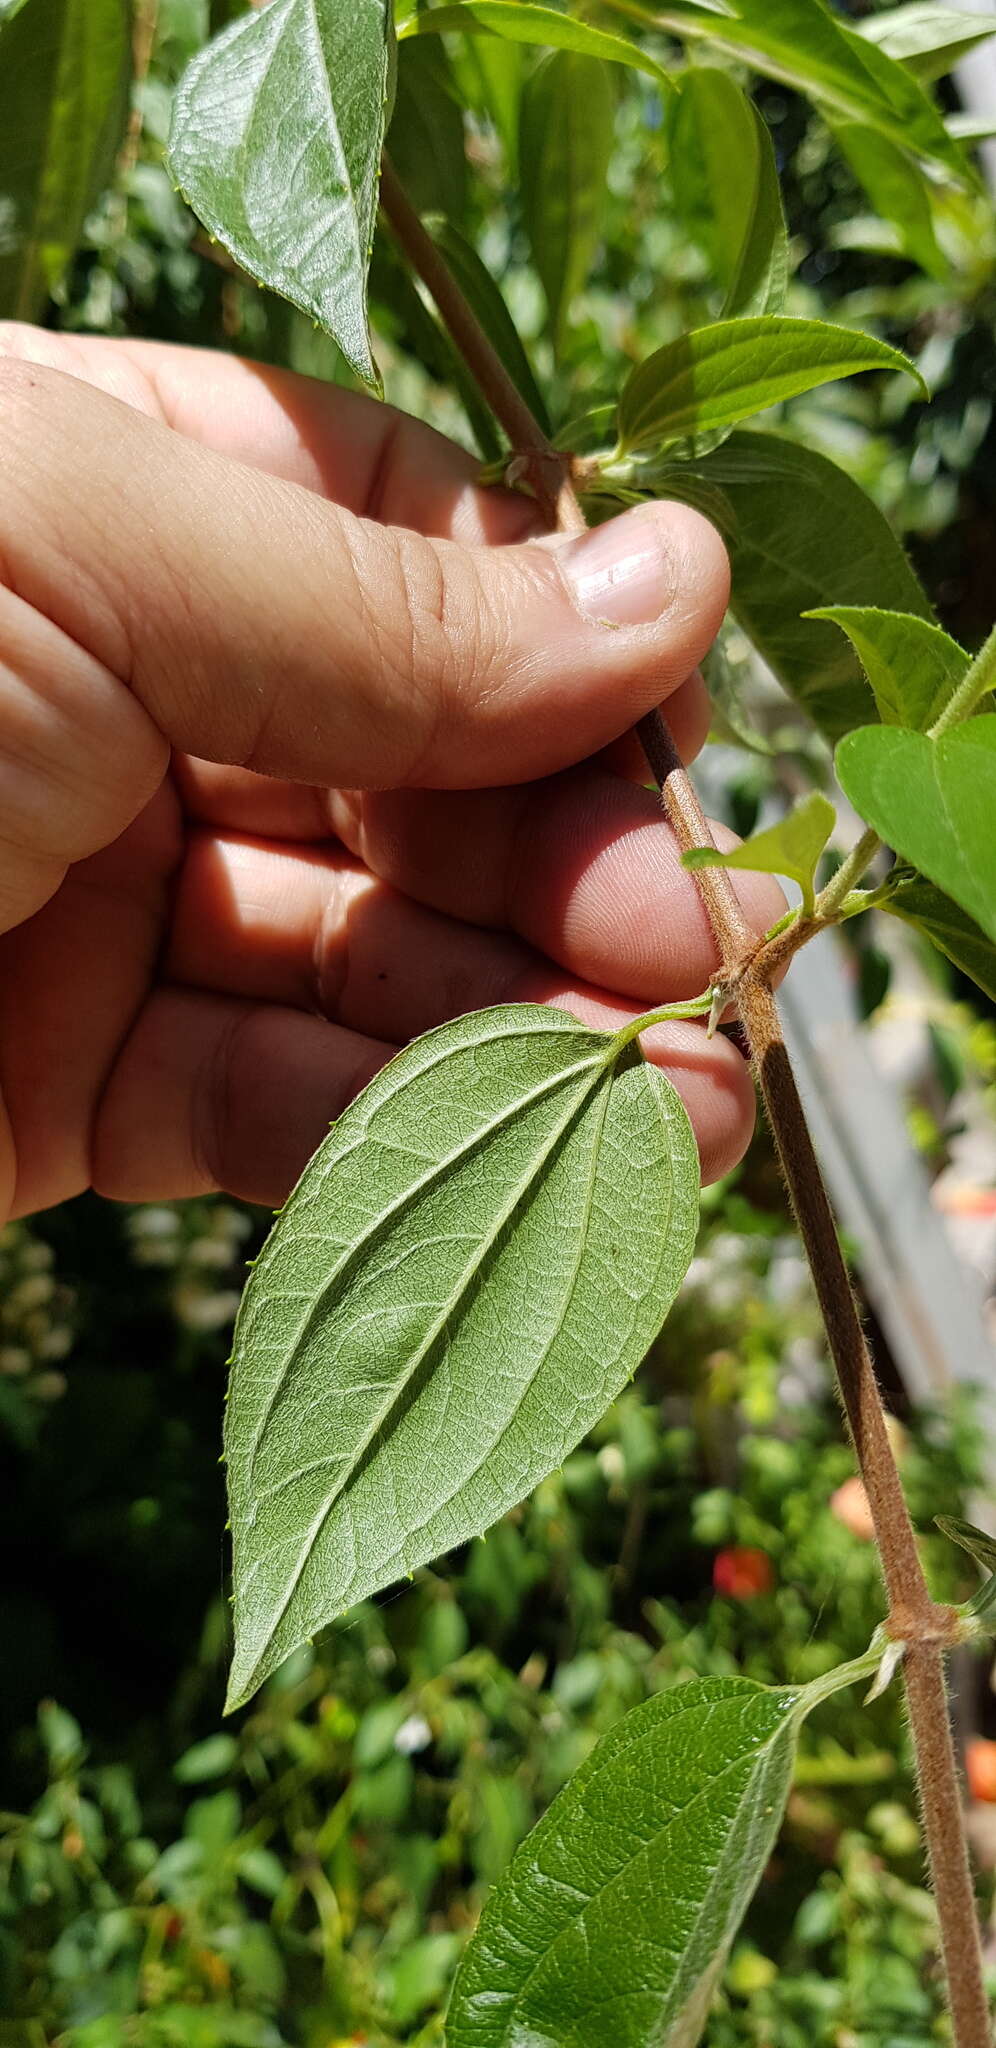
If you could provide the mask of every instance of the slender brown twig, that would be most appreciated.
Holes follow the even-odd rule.
[[[786,1048],[770,979],[774,961],[759,951],[726,870],[700,869],[695,875],[717,942],[722,978],[732,989],[814,1281],[843,1404],[869,1501],[890,1607],[887,1631],[905,1644],[904,1671],[922,1813],[956,2048],[993,2048],[977,1920],[948,1711],[943,1657],[954,1636],[954,1616],[930,1598],[887,1429],[886,1418],[828,1199]],[[384,156],[381,192],[382,208],[399,243],[433,298],[442,319],[510,443],[513,457],[552,529],[576,533],[587,525],[571,481],[570,458],[553,449],[521,396]],[[681,850],[714,842],[663,715],[655,710],[641,720],[636,730],[661,794],[662,803]]]

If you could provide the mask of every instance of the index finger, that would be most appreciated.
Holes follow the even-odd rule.
[[[543,530],[534,503],[520,494],[477,485],[479,463],[471,454],[426,424],[372,398],[311,377],[223,353],[156,342],[54,333],[22,323],[0,321],[0,356],[64,372],[203,446],[340,504],[354,514],[470,545],[506,543]]]

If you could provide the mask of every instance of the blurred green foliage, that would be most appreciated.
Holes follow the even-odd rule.
[[[0,1238],[0,1256],[51,1274],[76,1340],[59,1395],[35,1407],[51,1326],[21,1335],[31,1363],[4,1378],[33,1425],[9,1424],[0,1447],[0,1533],[10,1585],[2,1633],[12,1647],[3,1704],[9,1811],[0,1822],[0,2011],[9,2021],[4,2043],[66,2042],[73,2048],[239,2048],[437,2042],[448,1981],[483,1894],[536,1817],[613,1720],[650,1693],[700,1674],[740,1672],[773,1682],[806,1680],[863,1649],[882,1604],[874,1548],[842,1522],[835,1494],[855,1472],[827,1386],[810,1287],[761,1146],[745,1172],[709,1197],[701,1244],[680,1304],[644,1374],[564,1467],[490,1534],[395,1596],[363,1606],[271,1681],[254,1707],[224,1725],[219,1718],[229,1631],[218,1531],[222,1516],[217,1449],[225,1350],[241,1262],[262,1222],[223,1200],[118,1212],[87,1198]],[[710,2040],[725,2044],[849,2039],[877,2048],[944,2038],[901,1705],[894,1689],[869,1709],[850,1691],[821,1708],[807,1729],[785,1830],[734,1956]],[[979,1447],[970,1409],[912,1419],[902,1430],[903,1473],[939,1595],[964,1596],[972,1567],[929,1527],[934,1512],[964,1513]],[[763,1553],[771,1585],[748,1599],[716,1594],[717,1558],[736,1546]]]

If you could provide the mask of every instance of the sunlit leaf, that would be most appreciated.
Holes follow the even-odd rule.
[[[694,848],[682,855],[683,865],[692,870],[718,866],[783,875],[797,882],[802,892],[804,908],[812,909],[816,869],[836,821],[834,806],[820,792],[811,792],[789,813],[775,824],[751,836],[738,847],[722,853],[711,847]]]
[[[527,79],[522,94],[519,123],[519,181],[523,217],[534,261],[545,292],[555,346],[561,342],[573,300],[587,279],[604,216],[604,186],[613,147],[614,105],[608,72],[601,62],[565,50],[553,53]]]
[[[878,215],[895,230],[896,252],[905,254],[930,276],[945,277],[951,268],[936,238],[931,186],[919,163],[891,140],[867,125],[840,121],[833,126],[834,138]]]
[[[834,625],[804,616],[811,609],[828,605],[877,606],[930,617],[930,605],[898,540],[871,498],[840,468],[821,454],[777,434],[740,431],[694,467],[694,476],[717,488],[732,510],[732,523],[722,523],[732,561],[734,614],[746,634],[790,694],[831,741],[876,717],[875,701],[853,650]]]
[[[996,1003],[996,945],[962,909],[933,884],[918,876],[904,876],[883,899],[882,908],[918,929],[960,970],[968,976]]]
[[[673,81],[660,64],[633,40],[595,27],[575,16],[525,0],[454,0],[454,4],[426,8],[409,18],[399,30],[399,38],[451,32],[476,33],[499,36],[512,41],[543,46],[616,63],[642,71],[670,91]]]
[[[665,0],[661,6],[650,0],[620,0],[628,16],[638,7],[640,15],[686,39],[705,42],[735,54],[761,72],[810,97],[829,119],[856,120],[872,126],[911,153],[941,166],[962,183],[972,182],[972,174],[963,150],[947,132],[939,110],[912,72],[847,24],[821,0],[699,0]]]
[[[515,1005],[462,1018],[417,1041],[386,1067],[342,1117],[309,1164],[252,1272],[236,1325],[226,1439],[234,1554],[236,1648],[229,1697],[237,1705],[299,1644],[354,1603],[485,1529],[560,1462],[628,1381],[656,1335],[691,1258],[697,1222],[698,1166],[694,1138],[677,1094],[639,1052],[552,1009]]]
[[[871,14],[854,24],[859,33],[876,44],[891,57],[904,63],[922,81],[929,82],[949,72],[959,59],[996,32],[996,20],[983,14],[960,11],[934,0],[910,0],[910,4],[901,5],[878,14]]]
[[[968,1553],[985,1573],[996,1573],[996,1539],[972,1524],[960,1518],[944,1516],[934,1516],[935,1524],[948,1538]]]
[[[367,332],[366,282],[375,221],[393,29],[389,0],[271,0],[271,4],[240,17],[192,61],[177,91],[168,159],[174,179],[208,230],[252,276],[289,299],[329,332],[356,373],[369,384],[378,384]]]
[[[110,176],[127,118],[130,65],[130,10],[123,0],[22,0],[0,20],[0,317],[35,319],[61,277],[78,244],[87,215]]]
[[[704,248],[724,293],[723,318],[782,310],[788,271],[787,237],[771,138],[761,115],[727,72],[705,65],[690,67],[683,75],[671,118],[670,172],[681,224]]]
[[[632,371],[622,391],[619,409],[619,435],[621,452],[660,447],[727,427],[816,386],[873,368],[904,370],[922,383],[915,366],[899,351],[872,337],[826,322],[783,316],[723,320],[692,331],[661,348]]]
[[[447,2048],[628,2048],[694,2048],[706,2025],[712,1995],[743,1916],[774,1846],[788,1794],[800,1722],[821,1697],[876,1667],[872,1657],[841,1667],[813,1688],[774,1690],[739,1676],[695,1680],[657,1695],[632,1710],[605,1735],[522,1845],[489,1896],[457,1975],[446,2025]]]
[[[983,714],[953,728],[937,740],[893,726],[870,727],[851,733],[837,746],[837,774],[847,797],[880,837],[967,911],[992,941],[996,938],[996,714]]]
[[[939,715],[968,670],[970,656],[936,624],[915,615],[876,608],[839,605],[819,608],[806,613],[809,618],[826,619],[838,625],[853,644],[875,696],[880,716],[885,723],[925,731]]]

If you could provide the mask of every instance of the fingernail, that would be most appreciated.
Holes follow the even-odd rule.
[[[636,507],[616,517],[595,530],[569,542],[557,551],[557,558],[579,609],[592,619],[612,625],[642,625],[654,622],[669,604],[673,589],[670,565],[655,512],[649,507]]]

